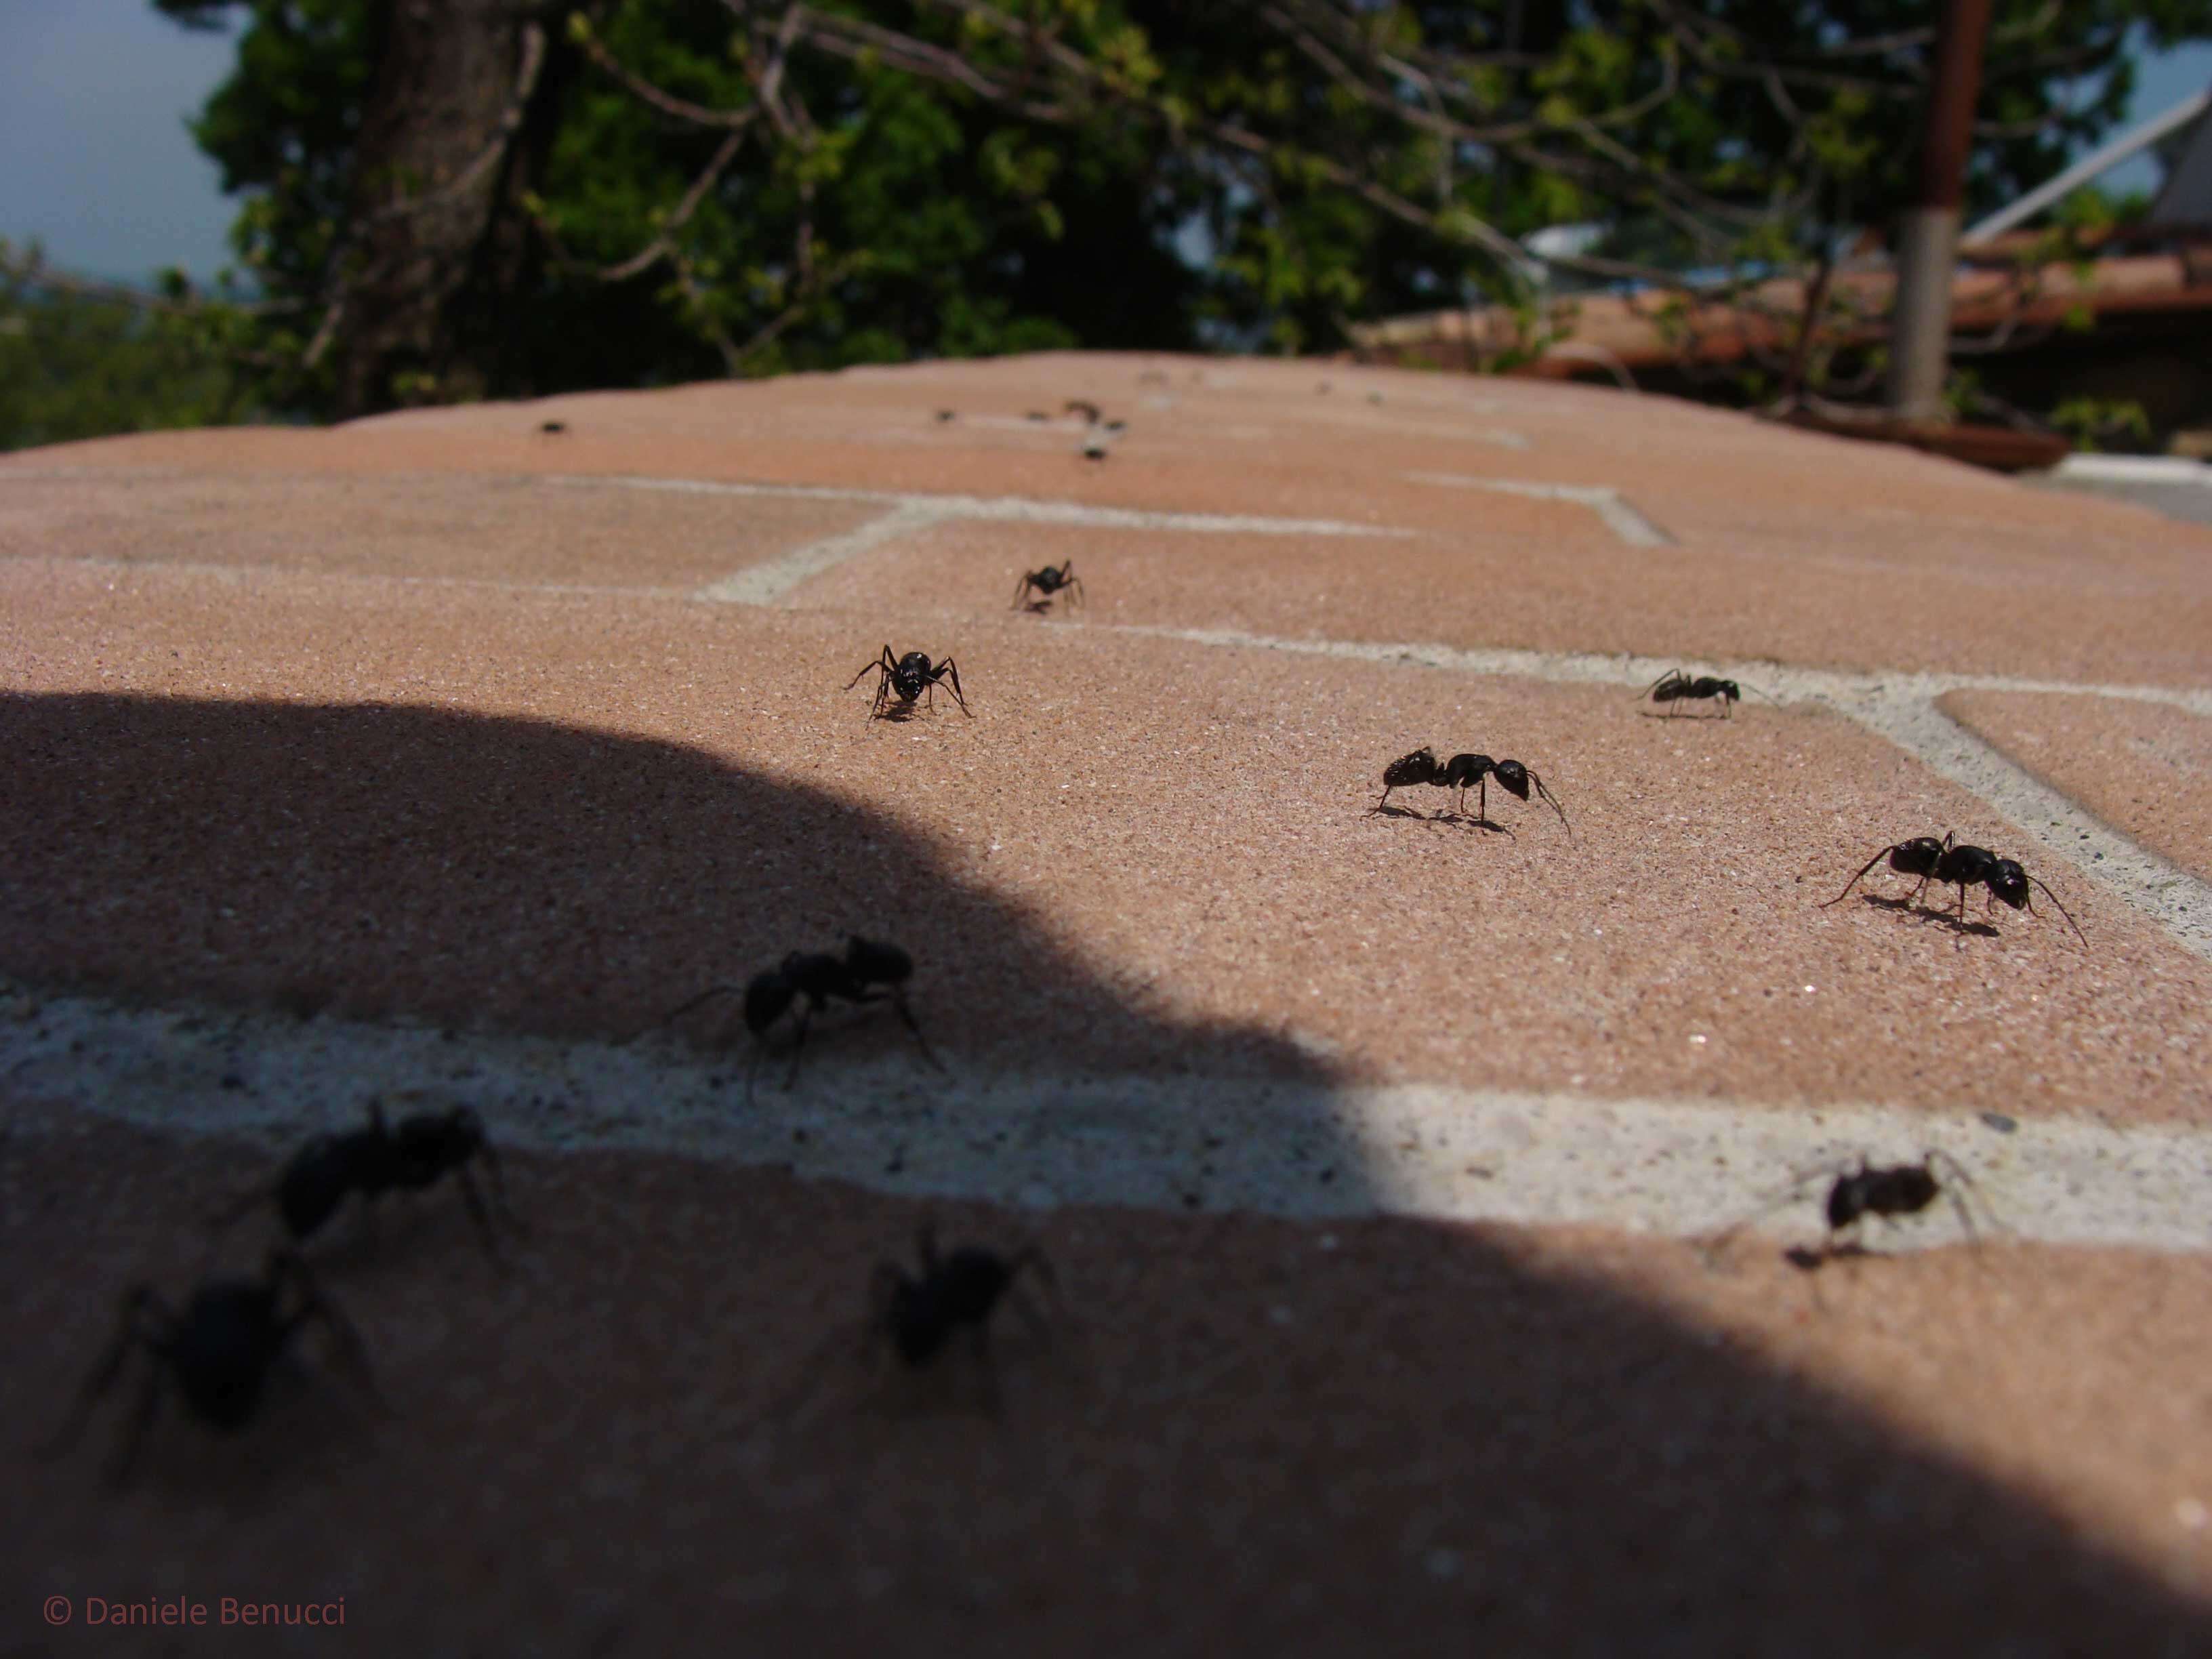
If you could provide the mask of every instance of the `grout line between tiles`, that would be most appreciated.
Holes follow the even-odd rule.
[[[1038,1209],[1082,1202],[1319,1217],[1384,1213],[1539,1224],[1593,1224],[1690,1239],[1747,1220],[1755,1231],[1820,1241],[1821,1187],[1808,1181],[1789,1203],[1788,1171],[1921,1158],[1932,1148],[1960,1160],[2008,1236],[2039,1242],[2197,1253],[2212,1249],[2202,1197],[2212,1186],[2212,1131],[1845,1103],[1752,1104],[1449,1085],[1011,1070],[944,1079],[902,1058],[845,1061],[827,1049],[796,1091],[765,1085],[746,1102],[742,1055],[704,1053],[666,1041],[571,1040],[251,1012],[134,1007],[91,997],[46,997],[0,1024],[0,1085],[24,1133],[42,1102],[167,1133],[240,1135],[285,1148],[317,1128],[348,1128],[369,1097],[407,1098],[411,1109],[466,1103],[497,1125],[501,1146],[555,1153],[623,1149],[771,1166],[902,1194],[978,1199]],[[1955,1243],[1960,1234],[1947,1213],[1886,1232],[1883,1249]],[[325,1112],[303,1121],[304,1100],[328,1102]]]

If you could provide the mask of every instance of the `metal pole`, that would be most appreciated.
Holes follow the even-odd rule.
[[[1937,36],[1933,76],[1923,131],[1920,181],[1916,204],[1902,216],[1888,386],[1889,407],[1901,416],[1925,419],[1938,415],[1948,359],[1951,295],[1967,155],[1993,0],[1946,0]]]

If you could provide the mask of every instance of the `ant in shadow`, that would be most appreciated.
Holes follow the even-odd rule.
[[[1370,811],[1370,816],[1385,812],[1393,789],[1421,785],[1458,789],[1455,813],[1464,815],[1464,792],[1468,786],[1479,788],[1479,802],[1474,827],[1513,834],[1504,826],[1490,822],[1486,817],[1486,785],[1493,775],[1504,790],[1525,802],[1530,799],[1531,789],[1559,816],[1571,839],[1571,825],[1564,811],[1539,776],[1516,759],[1493,760],[1486,755],[1459,754],[1441,763],[1426,745],[1391,763],[1383,774],[1384,794]]]
[[[151,1359],[130,1428],[106,1473],[110,1485],[120,1486],[128,1475],[158,1409],[165,1382],[173,1382],[191,1413],[218,1431],[236,1431],[252,1419],[268,1375],[306,1325],[317,1322],[328,1330],[338,1357],[373,1404],[382,1408],[359,1336],[340,1310],[323,1294],[296,1250],[271,1251],[260,1279],[208,1279],[194,1291],[181,1316],[169,1309],[149,1283],[137,1284],[125,1295],[118,1334],[86,1380],[69,1422],[41,1449],[45,1456],[59,1455],[76,1441],[100,1400],[112,1389],[133,1349],[143,1349]],[[287,1291],[295,1290],[297,1297],[288,1309]]]
[[[743,989],[744,1021],[758,1046],[746,1073],[746,1097],[750,1103],[758,1066],[767,1052],[768,1030],[803,997],[796,1018],[787,1090],[795,1085],[809,1023],[833,998],[856,1005],[889,1001],[911,1033],[928,1065],[943,1071],[912,1015],[904,988],[914,970],[910,957],[898,946],[849,935],[846,956],[791,951],[778,966],[754,976]],[[738,987],[714,984],[671,1012],[662,1024],[672,1022],[715,996],[737,994]]]
[[[865,665],[843,689],[851,690],[868,672],[878,672],[881,677],[874,693],[871,718],[907,719],[916,712],[916,701],[927,695],[933,705],[933,690],[949,678],[951,692],[964,714],[972,715],[965,702],[954,661],[949,657],[933,665],[927,653],[916,651],[895,659],[890,646],[885,644],[878,659]]]
[[[1735,680],[1707,676],[1692,678],[1679,668],[1671,670],[1639,695],[1638,702],[1646,697],[1656,703],[1670,704],[1685,701],[1719,699],[1723,719],[1731,717],[1734,704],[1740,700],[1744,688]],[[1771,702],[1778,701],[1755,686],[1747,688]],[[1665,718],[1677,717],[1680,711],[1671,708]]]
[[[2086,935],[2047,884],[2027,874],[2017,861],[2000,857],[1985,848],[1955,842],[1955,833],[1948,833],[1940,842],[1931,836],[1916,837],[1879,850],[1860,869],[1835,899],[1823,902],[1821,908],[1842,902],[1861,878],[1887,857],[1891,869],[1918,878],[1918,885],[1905,901],[1875,901],[1908,907],[1917,902],[1930,882],[1958,885],[1959,894],[1954,926],[1966,930],[1966,895],[1968,886],[1984,884],[1989,890],[1984,909],[2000,899],[2014,909],[2034,915],[2030,884],[2043,890],[2087,947]]]
[[[1832,1261],[1864,1259],[1877,1254],[1867,1249],[1862,1238],[1865,1219],[1870,1216],[1889,1223],[1923,1212],[1945,1195],[1953,1203],[1969,1246],[1978,1246],[1979,1235],[1964,1194],[1980,1191],[1962,1164],[1947,1152],[1929,1149],[1918,1163],[1876,1167],[1862,1157],[1856,1167],[1820,1166],[1795,1176],[1782,1195],[1715,1236],[1705,1252],[1710,1261],[1744,1228],[1775,1209],[1800,1199],[1808,1182],[1824,1176],[1832,1177],[1823,1207],[1827,1233],[1819,1246],[1794,1245],[1784,1253],[1785,1261],[1804,1271],[1815,1271]]]
[[[351,1194],[359,1194],[372,1227],[376,1198],[391,1189],[421,1190],[450,1172],[456,1179],[483,1249],[496,1264],[501,1258],[487,1208],[469,1170],[471,1163],[483,1164],[501,1215],[511,1229],[520,1231],[520,1224],[507,1204],[501,1169],[481,1120],[471,1109],[409,1115],[392,1127],[386,1122],[380,1102],[372,1102],[364,1129],[313,1137],[292,1158],[272,1186],[254,1190],[214,1219],[216,1231],[227,1229],[258,1205],[273,1200],[292,1239],[303,1243],[319,1231]]]
[[[1033,613],[1042,614],[1049,609],[1054,596],[1065,591],[1070,609],[1085,603],[1082,581],[1073,574],[1072,558],[1059,567],[1048,565],[1037,571],[1026,573],[1019,580],[1012,609],[1023,608],[1027,595],[1034,590],[1043,597],[1028,602],[1026,608]]]
[[[999,1396],[988,1339],[990,1318],[1002,1301],[1012,1304],[1038,1342],[1049,1344],[1049,1326],[1018,1289],[1018,1281],[1026,1270],[1042,1280],[1057,1302],[1057,1285],[1048,1261],[1034,1243],[1007,1255],[978,1246],[963,1246],[941,1257],[937,1251],[933,1226],[925,1220],[919,1231],[920,1276],[890,1261],[879,1262],[871,1281],[871,1334],[887,1342],[910,1369],[920,1370],[935,1358],[959,1328],[965,1328],[983,1380],[986,1410],[994,1418],[999,1413]]]

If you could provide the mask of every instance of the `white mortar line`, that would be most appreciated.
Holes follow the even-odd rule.
[[[2212,1249],[2212,1132],[2179,1127],[2115,1128],[2069,1119],[2002,1120],[1856,1105],[1729,1107],[1676,1100],[1418,1085],[1382,1087],[1213,1078],[1020,1073],[941,1079],[903,1055],[854,1063],[818,1042],[798,1090],[786,1093],[772,1073],[745,1104],[743,1051],[714,1057],[661,1040],[615,1044],[204,1010],[133,1008],[90,998],[51,998],[0,1024],[0,1092],[18,1113],[41,1105],[117,1118],[167,1133],[244,1134],[286,1149],[320,1128],[349,1127],[374,1094],[399,1110],[467,1103],[483,1114],[501,1145],[562,1152],[617,1148],[768,1165],[911,1194],[970,1197],[1038,1208],[1075,1203],[1240,1210],[1298,1217],[1374,1214],[1608,1226],[1690,1238],[1752,1217],[1764,1231],[1818,1242],[1820,1185],[1789,1206],[1766,1211],[1797,1172],[1856,1159],[1905,1162],[1936,1147],[1958,1158],[2007,1231],[2027,1240],[2193,1252]],[[1955,1243],[1958,1224],[1946,1212],[1899,1230],[1898,1246]]]
[[[2197,954],[2212,960],[2212,887],[2142,846],[2026,771],[1926,699],[1892,694],[1838,702],[1844,712],[1986,803],[2051,854],[2065,858],[2156,920],[2169,935]]]
[[[2114,686],[1936,673],[1863,674],[1751,663],[1720,665],[1717,671],[1777,696],[1827,703],[1981,799],[2045,851],[2067,860],[2153,918],[2177,943],[2212,960],[2212,886],[2174,866],[2034,777],[1935,707],[1937,696],[1966,689],[2091,695],[2166,703],[2198,714],[2212,714],[2212,692],[2142,686]],[[1230,631],[1130,625],[1113,630],[1229,647],[1259,648],[1570,684],[1647,686],[1672,667],[1693,665],[1680,659],[1279,638]],[[1899,840],[1950,827],[1904,825],[1898,830]]]
[[[808,580],[867,551],[941,521],[947,515],[910,500],[852,531],[800,546],[771,560],[746,568],[696,590],[694,597],[702,600],[760,605],[775,604]]]
[[[834,487],[738,483],[616,476],[546,475],[540,482],[574,487],[605,486],[689,493],[876,502],[927,510],[938,519],[1055,524],[1090,527],[1284,536],[1413,538],[1423,532],[1396,527],[1335,520],[1129,509],[1018,497],[989,497]]]
[[[1408,482],[1486,490],[1531,498],[1563,501],[1591,507],[1620,540],[1632,545],[1650,547],[1675,545],[1674,538],[1611,487],[1571,485],[1449,473],[1411,471],[1401,475]]]
[[[2212,690],[1899,670],[1864,672],[1793,666],[1766,660],[1722,662],[1689,657],[1542,651],[1513,648],[1462,648],[1432,642],[1346,641],[1267,635],[1238,630],[1141,624],[1084,624],[1089,628],[1231,648],[1253,648],[1429,667],[1482,675],[1524,678],[1561,683],[1646,687],[1671,669],[1715,672],[1781,696],[1837,702],[1883,694],[1929,700],[1950,691],[1965,690],[2086,695],[2169,704],[2212,717]]]

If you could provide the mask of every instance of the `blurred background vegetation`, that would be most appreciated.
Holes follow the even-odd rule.
[[[1909,198],[1934,29],[1925,0],[1487,0],[1421,5],[1360,0],[151,0],[181,27],[234,30],[236,64],[192,127],[239,203],[233,281],[206,291],[173,273],[144,295],[47,268],[35,248],[0,243],[0,448],[141,428],[251,420],[328,420],[406,404],[1061,347],[1315,352],[1340,348],[1356,324],[1412,311],[1528,300],[1547,270],[1521,240],[1554,226],[1594,227],[1547,263],[1588,283],[1679,286],[1808,266],[1856,227],[1886,226]],[[2212,33],[2212,0],[1996,0],[1969,175],[1969,214],[2038,183],[2115,125],[2128,103],[2135,52]],[[2116,210],[2084,198],[2076,222]]]

